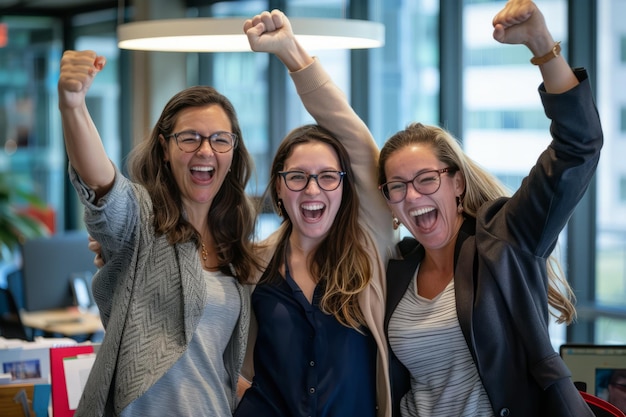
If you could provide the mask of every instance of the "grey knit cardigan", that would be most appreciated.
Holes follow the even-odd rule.
[[[70,178],[85,208],[85,223],[89,234],[101,243],[106,265],[94,275],[93,291],[105,329],[105,336],[86,384],[75,416],[117,416],[131,402],[144,393],[171,368],[186,350],[205,307],[208,293],[202,279],[202,270],[194,242],[170,245],[165,236],[157,237],[154,232],[152,202],[145,188],[131,182],[117,170],[114,184],[109,193],[94,204],[95,195],[80,179],[70,166]],[[237,285],[242,303],[240,317],[227,348],[224,358],[232,387],[231,410],[235,409],[237,402],[236,391],[237,377],[244,358],[249,324],[250,306],[250,287]]]

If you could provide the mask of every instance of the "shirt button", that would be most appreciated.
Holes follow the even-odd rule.
[[[309,363],[311,367],[314,367],[315,366],[315,362],[314,361],[310,361],[310,363]]]
[[[309,388],[309,392],[310,394],[314,394],[316,390],[314,389],[316,388],[313,387]]]
[[[499,415],[501,417],[506,417],[510,415],[510,411],[509,409],[505,407],[500,410]]]

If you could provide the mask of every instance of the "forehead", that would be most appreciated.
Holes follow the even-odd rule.
[[[304,169],[308,167],[313,168],[329,168],[340,169],[339,157],[333,147],[328,144],[316,141],[296,145],[292,148],[291,152],[284,162],[285,170],[295,168]]]
[[[391,153],[385,162],[385,171],[389,175],[398,170],[416,173],[425,169],[435,169],[439,168],[440,162],[437,156],[431,146],[424,144],[409,144]]]
[[[211,104],[203,106],[197,106],[184,108],[177,113],[174,128],[175,131],[186,130],[195,130],[201,133],[205,134],[220,130],[227,131],[231,131],[231,122],[225,110],[219,104]]]

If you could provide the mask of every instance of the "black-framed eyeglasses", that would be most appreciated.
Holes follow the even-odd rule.
[[[219,153],[225,153],[236,147],[237,141],[237,135],[233,133],[222,131],[216,132],[208,136],[203,136],[199,133],[195,131],[181,131],[183,132],[174,133],[166,137],[169,138],[174,137],[179,148],[184,152],[191,153],[196,151],[201,147],[203,140],[208,140],[209,143],[212,150]]]
[[[406,181],[390,181],[379,186],[379,188],[386,200],[392,203],[399,203],[406,198],[408,184],[411,183],[416,191],[423,195],[429,195],[437,192],[441,184],[441,173],[454,172],[454,168],[447,167],[442,169],[425,171],[420,173],[410,180]]]
[[[340,171],[327,170],[316,174],[308,174],[302,171],[280,171],[278,173],[283,179],[287,188],[292,191],[301,191],[308,187],[310,180],[313,178],[321,190],[328,191],[332,191],[337,189],[341,183],[343,177],[345,176],[346,172]]]

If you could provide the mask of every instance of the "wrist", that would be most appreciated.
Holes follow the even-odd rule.
[[[534,65],[542,65],[548,62],[554,58],[560,55],[561,51],[560,41],[554,43],[551,50],[547,53],[543,55],[534,57],[529,61]]]

